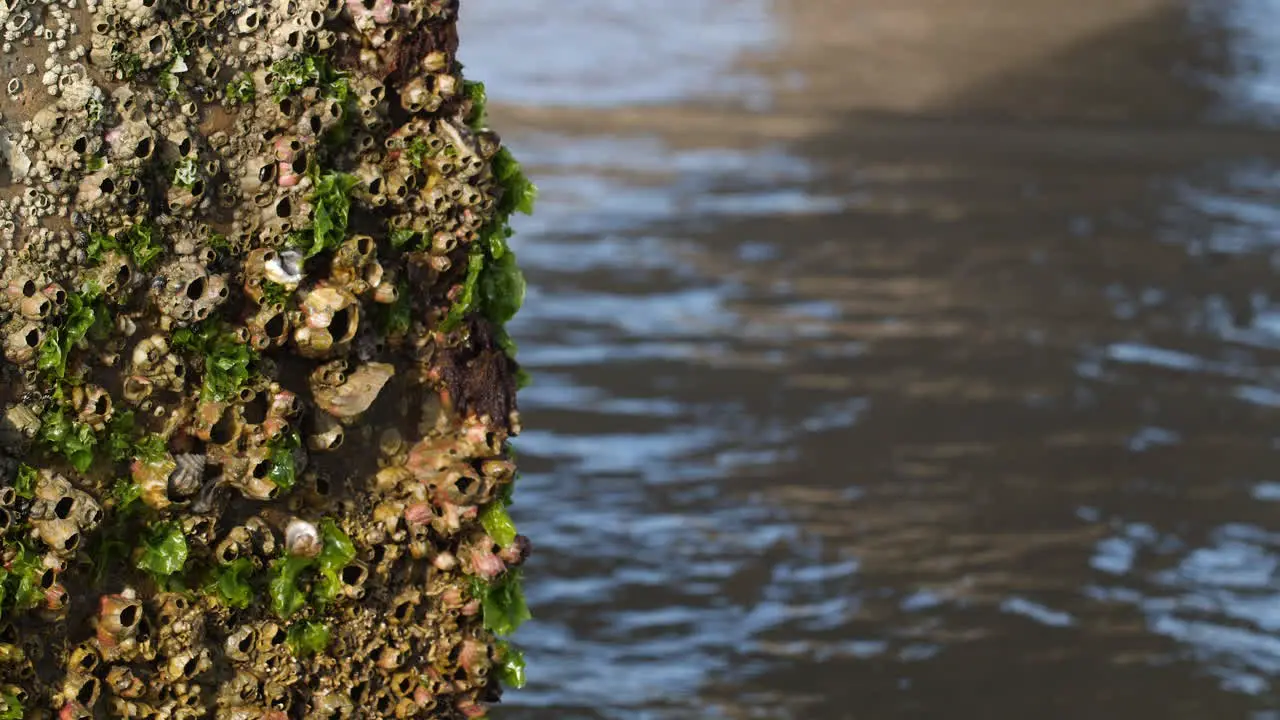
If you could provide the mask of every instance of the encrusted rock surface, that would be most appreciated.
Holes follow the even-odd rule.
[[[0,718],[477,718],[524,674],[519,652],[503,640],[526,616],[518,569],[530,550],[505,513],[515,476],[509,440],[520,430],[514,397],[520,374],[504,324],[519,307],[525,287],[507,243],[511,213],[530,209],[535,191],[484,119],[484,86],[464,80],[456,54],[456,0],[0,0],[4,94],[0,92],[0,374]]]

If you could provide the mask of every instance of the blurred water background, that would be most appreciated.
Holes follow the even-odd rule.
[[[513,330],[536,383],[521,394],[523,474],[512,515],[536,545],[525,582],[535,617],[515,637],[529,657],[529,687],[508,694],[498,719],[1181,718],[1280,718],[1280,134],[1280,0],[466,0],[461,54],[469,76],[487,81],[494,122],[542,189],[537,215],[520,219],[515,245],[531,286]]]

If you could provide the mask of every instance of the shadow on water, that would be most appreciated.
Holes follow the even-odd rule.
[[[1266,718],[1279,699],[1280,605],[1276,408],[1280,406],[1280,300],[1272,289],[1280,257],[1280,141],[1231,114],[1231,16],[1153,2],[1154,11],[1068,43],[1045,58],[958,87],[915,117],[870,116],[858,102],[821,123],[830,130],[802,141],[774,142],[734,115],[718,116],[738,129],[715,142],[691,141],[656,108],[644,125],[635,114],[564,117],[597,131],[563,135],[549,113],[510,135],[544,191],[538,215],[522,220],[516,246],[532,285],[514,331],[537,382],[521,396],[527,431],[518,442],[524,474],[513,515],[537,545],[527,587],[536,617],[516,638],[529,651],[530,688],[508,695],[507,718],[756,718],[1017,717]],[[838,55],[826,72],[797,59],[817,88],[836,86]],[[780,3],[778,25],[802,26]],[[797,100],[777,95],[779,113]]]

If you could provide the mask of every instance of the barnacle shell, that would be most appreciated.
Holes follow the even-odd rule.
[[[321,551],[321,541],[319,531],[314,524],[294,517],[289,522],[285,532],[285,547],[288,554],[293,556],[308,557],[314,557]]]
[[[312,389],[317,405],[326,412],[342,421],[350,421],[366,411],[374,402],[383,388],[395,374],[395,367],[386,363],[368,363],[359,367],[339,385],[329,385],[318,382],[313,378]]]

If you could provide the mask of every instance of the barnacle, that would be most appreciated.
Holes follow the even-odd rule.
[[[7,87],[17,115],[0,119],[6,190],[0,209],[0,451],[0,717],[92,718],[482,717],[503,687],[523,684],[523,659],[504,639],[527,615],[519,570],[530,549],[505,512],[515,478],[508,440],[520,430],[514,400],[519,370],[503,325],[519,307],[525,287],[508,243],[510,214],[531,209],[534,190],[486,122],[484,86],[465,80],[455,56],[458,0],[294,0],[288,4],[134,0],[53,0],[4,8],[7,41],[43,58],[45,73]]]

